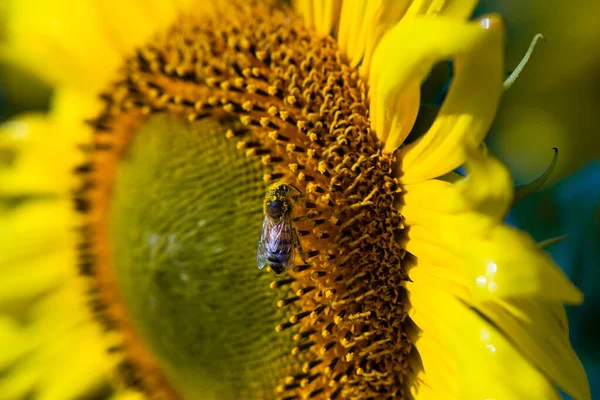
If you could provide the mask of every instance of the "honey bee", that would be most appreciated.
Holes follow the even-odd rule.
[[[274,183],[267,190],[264,202],[264,218],[257,251],[257,265],[260,270],[268,264],[273,272],[278,275],[294,264],[295,252],[297,248],[303,260],[305,258],[301,247],[296,229],[292,225],[292,213],[295,202],[304,195],[295,186],[284,183]],[[294,190],[299,194],[293,195]]]

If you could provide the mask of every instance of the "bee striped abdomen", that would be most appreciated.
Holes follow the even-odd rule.
[[[267,246],[267,261],[271,269],[277,274],[281,274],[285,268],[291,266],[290,260],[293,260],[293,251],[294,253],[293,241],[289,240],[270,240]]]

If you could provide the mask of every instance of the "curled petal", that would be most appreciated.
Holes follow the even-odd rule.
[[[551,174],[557,162],[558,158],[558,149],[554,147],[554,154],[551,162],[541,174],[531,181],[524,184],[519,185],[515,187],[515,193],[514,204],[524,199],[539,190],[547,180]]]
[[[402,183],[415,183],[440,176],[452,170],[464,162],[465,157],[463,147],[465,142],[480,143],[487,133],[496,111],[502,91],[503,65],[503,29],[495,16],[475,23],[467,24],[444,18],[416,18],[399,24],[385,35],[376,51],[369,80],[371,89],[371,115],[374,129],[378,137],[385,140],[385,151],[392,152],[401,145],[412,127],[414,115],[399,122],[393,118],[399,111],[391,100],[424,79],[433,65],[440,60],[453,58],[455,63],[455,74],[447,97],[437,117],[428,132],[415,142],[401,149],[398,154],[397,172]]]

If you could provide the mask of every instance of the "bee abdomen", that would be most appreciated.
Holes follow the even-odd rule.
[[[282,273],[285,268],[285,265],[282,263],[269,261],[269,265],[271,269],[274,273],[278,275]]]
[[[271,268],[276,274],[280,274],[286,267],[289,262],[291,256],[291,252],[287,249],[279,249],[274,252],[270,252],[267,258],[268,263]]]

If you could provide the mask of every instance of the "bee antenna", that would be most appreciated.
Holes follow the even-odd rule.
[[[289,185],[299,192],[301,195],[304,195],[304,193],[294,185],[293,184],[289,184]]]

